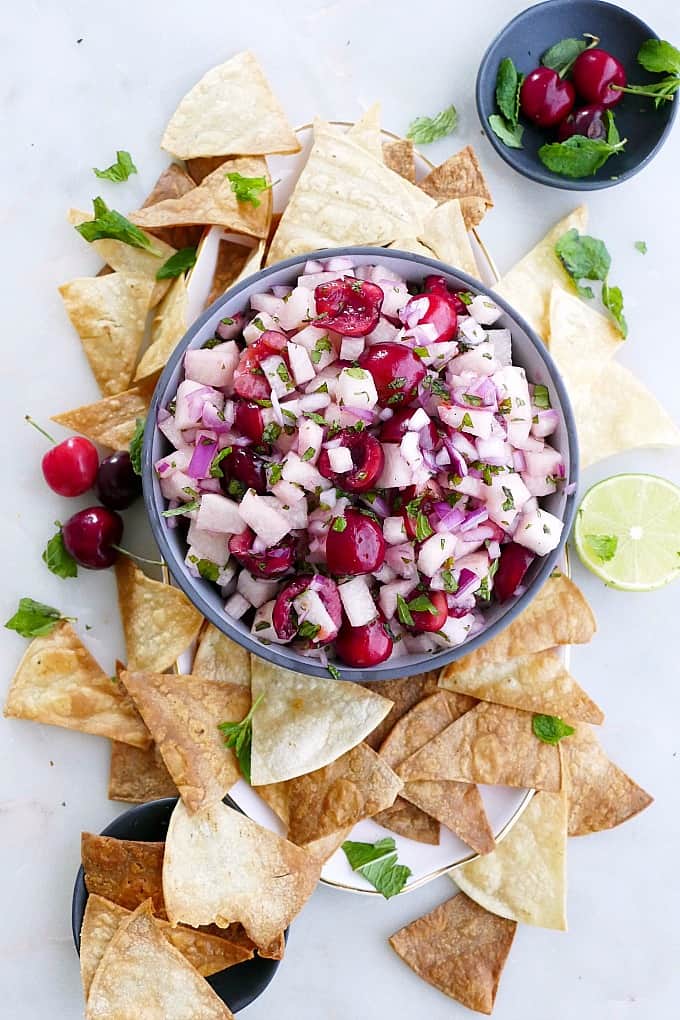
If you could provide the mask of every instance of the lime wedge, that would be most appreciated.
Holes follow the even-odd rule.
[[[613,588],[628,591],[650,591],[664,586],[680,574],[680,487],[660,477],[646,474],[619,474],[597,483],[584,496],[577,514],[574,535],[577,551],[584,565]]]

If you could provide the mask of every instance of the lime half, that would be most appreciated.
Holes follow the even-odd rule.
[[[584,565],[613,588],[629,591],[650,591],[664,586],[680,574],[680,487],[660,477],[646,474],[620,474],[597,483],[584,496],[577,514],[574,535],[577,551]]]

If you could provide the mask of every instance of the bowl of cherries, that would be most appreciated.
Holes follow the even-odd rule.
[[[530,179],[549,186],[573,190],[592,190],[610,187],[638,173],[661,148],[671,128],[678,104],[674,94],[680,85],[680,51],[670,43],[659,39],[648,25],[628,11],[600,0],[549,0],[520,13],[498,35],[484,54],[477,77],[476,96],[478,114],[491,144],[505,162]]]

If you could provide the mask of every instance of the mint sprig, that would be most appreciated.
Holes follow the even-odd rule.
[[[247,715],[239,722],[223,722],[217,726],[225,738],[225,745],[229,748],[233,749],[237,758],[242,775],[250,785],[251,781],[251,758],[252,736],[252,721],[254,713],[264,698],[264,694],[261,694],[252,705]]]
[[[409,126],[406,137],[416,144],[429,144],[454,132],[457,125],[458,117],[457,111],[454,105],[451,105],[433,117],[421,116],[414,119]]]
[[[52,631],[61,620],[73,622],[75,618],[63,616],[60,610],[27,597],[20,598],[18,609],[14,614],[5,624],[6,628],[15,631],[25,638],[33,638],[46,635]]]
[[[94,175],[101,179],[106,179],[113,182],[124,182],[128,180],[131,175],[138,172],[136,167],[129,152],[122,150],[118,150],[116,154],[116,162],[103,170],[93,168]]]
[[[78,572],[76,561],[67,550],[64,543],[62,527],[61,522],[55,521],[57,531],[48,541],[42,555],[42,559],[53,574],[63,579],[77,576]]]
[[[96,197],[93,201],[94,216],[92,220],[76,225],[75,228],[88,243],[101,239],[113,239],[143,250],[160,257],[163,253],[153,245],[153,240],[143,231],[118,212],[109,208],[101,197]]]
[[[534,714],[532,721],[532,729],[535,736],[543,742],[552,745],[557,745],[562,738],[572,735],[575,731],[573,727],[564,722],[561,718],[542,714]]]
[[[386,837],[373,844],[346,840],[341,846],[353,871],[358,872],[387,899],[401,892],[412,872],[408,866],[398,864],[395,840],[391,837]]]

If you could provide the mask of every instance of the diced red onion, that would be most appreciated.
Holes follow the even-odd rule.
[[[564,490],[566,495],[571,495],[575,492],[577,488],[577,483],[573,482],[567,485]]]
[[[365,409],[347,405],[342,408],[343,412],[352,414],[358,419],[370,424],[371,424],[375,421],[377,416],[375,411]]]
[[[311,274],[320,273],[324,271],[324,266],[322,262],[318,260],[307,260],[304,267],[304,274]]]
[[[466,517],[465,513],[458,507],[452,507],[447,503],[442,501],[434,504],[435,511],[443,528],[448,531],[453,532],[465,521]]]
[[[196,445],[190,462],[187,468],[187,474],[191,477],[196,479],[208,477],[210,466],[217,450],[217,442],[202,442],[198,441]]]
[[[221,412],[210,402],[206,402],[203,407],[202,420],[203,426],[219,434],[224,433],[229,431],[233,424],[234,417],[233,402],[230,401],[231,407],[231,414],[229,418]]]
[[[455,594],[455,600],[456,604],[460,604],[460,599],[462,599],[478,581],[479,579],[476,574],[467,568],[462,568],[458,581],[458,588]]]
[[[219,479],[217,478],[203,478],[198,481],[198,487],[199,491],[220,494],[222,490]]]
[[[391,515],[391,510],[384,498],[376,495],[372,500],[362,497],[362,501],[377,515],[382,518],[385,518]]]
[[[514,470],[520,473],[526,471],[526,459],[523,451],[519,450],[513,450],[513,464]]]
[[[173,530],[177,528],[179,523],[179,515],[174,516],[169,516],[165,518],[165,522],[166,526],[169,530]],[[171,510],[177,509],[182,502],[178,499],[171,499],[168,504],[168,509]]]
[[[449,454],[451,466],[453,467],[455,474],[464,477],[468,475],[468,466],[462,454],[456,447],[453,440],[446,436],[443,439],[444,445]]]
[[[479,507],[467,514],[465,520],[460,526],[459,530],[462,532],[467,532],[476,528],[481,524],[488,520],[488,512],[486,507]]]

